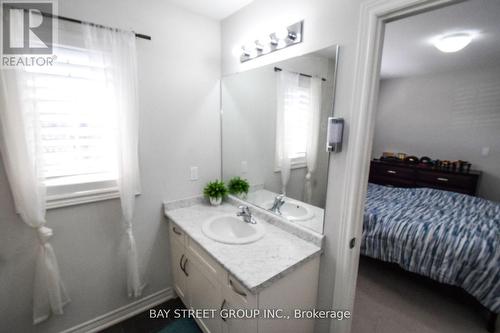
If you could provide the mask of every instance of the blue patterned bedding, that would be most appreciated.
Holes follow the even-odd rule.
[[[397,264],[406,270],[426,276],[440,282],[460,287],[472,295],[490,310],[496,313],[500,313],[500,204],[479,198],[457,193],[425,188],[392,188],[369,183],[365,212],[361,253],[370,257]]]

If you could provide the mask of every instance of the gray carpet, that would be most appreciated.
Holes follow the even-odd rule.
[[[362,256],[360,264],[352,327],[352,333],[487,333],[486,326],[487,312],[474,299],[454,288],[444,286],[410,273],[404,271],[395,266],[371,259]]]

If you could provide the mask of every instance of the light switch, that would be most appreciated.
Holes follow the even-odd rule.
[[[191,181],[195,181],[198,180],[198,167],[196,166],[192,166],[194,167],[190,167],[190,179]]]
[[[244,174],[248,172],[248,166],[247,161],[242,161],[241,164],[241,172]]]
[[[483,157],[487,157],[489,155],[490,151],[490,147],[483,147],[481,150],[481,154]]]

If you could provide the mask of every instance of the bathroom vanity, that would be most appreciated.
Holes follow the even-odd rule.
[[[245,180],[248,190],[229,197],[221,206],[210,206],[201,196],[165,204],[165,214],[168,218],[174,289],[189,310],[209,310],[208,316],[198,312],[196,319],[203,332],[270,333],[292,332],[305,333],[314,331],[315,318],[297,318],[295,310],[315,310],[317,301],[318,281],[328,174],[329,153],[326,148],[326,122],[333,112],[338,47],[334,45],[319,51],[223,77],[221,84],[222,109],[221,116],[221,180],[227,184],[235,180]]]
[[[213,310],[214,315],[200,316],[196,319],[202,331],[211,333],[226,332],[248,333],[293,332],[302,333],[314,331],[314,319],[294,319],[294,309],[307,310],[314,309],[316,304],[320,255],[323,236],[276,218],[271,214],[252,206],[250,210],[261,235],[252,238],[252,226],[237,216],[238,206],[243,203],[232,199],[220,206],[209,206],[201,197],[178,202],[165,204],[165,213],[169,221],[169,232],[174,284],[175,291],[189,310]],[[212,232],[219,235],[219,241],[212,239],[203,227],[215,221],[217,224]],[[241,227],[233,232],[224,229],[226,225]],[[223,242],[225,236],[233,237],[231,245]],[[245,244],[233,244],[242,238]]]

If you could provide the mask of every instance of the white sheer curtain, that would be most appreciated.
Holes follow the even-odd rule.
[[[319,133],[320,119],[322,99],[321,97],[322,85],[321,79],[317,77],[312,77],[310,81],[310,100],[307,125],[307,133],[306,156],[307,172],[305,178],[304,197],[304,201],[311,204],[312,198],[312,174],[316,171],[318,149]]]
[[[5,69],[0,72],[2,87],[2,105],[0,105],[0,121],[1,125],[0,148],[17,212],[20,214],[22,221],[37,231],[39,244],[36,262],[34,281],[33,310],[33,320],[35,324],[44,321],[52,314],[62,314],[64,306],[70,301],[60,276],[57,259],[49,240],[53,235],[53,231],[45,226],[46,200],[46,188],[44,184],[42,152],[38,115],[33,104],[23,102],[27,97],[27,90],[22,88],[22,84],[32,75],[22,69]]]
[[[282,71],[278,72],[277,85],[277,110],[275,154],[275,166],[281,171],[282,194],[286,194],[286,190],[290,175],[291,168],[289,131],[290,130],[287,125],[287,115],[292,109],[298,105],[299,93],[298,94],[299,84],[299,74],[286,71]]]
[[[144,285],[141,281],[138,263],[138,254],[132,224],[134,213],[135,196],[140,190],[140,185],[138,161],[138,129],[139,125],[138,104],[136,44],[135,33],[109,29],[105,29],[92,25],[84,25],[86,47],[93,52],[93,56],[98,57],[103,64],[103,68],[109,89],[109,93],[113,95],[113,103],[117,121],[117,145],[118,185],[120,193],[124,234],[127,245],[127,285],[129,297],[137,297],[141,296]]]

